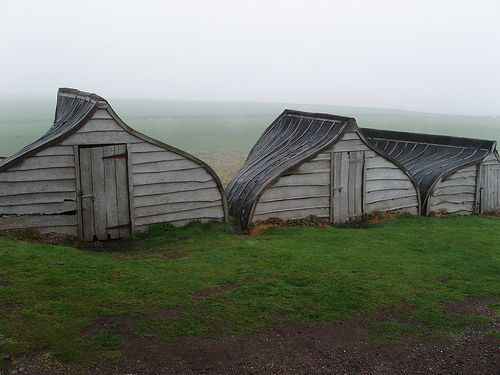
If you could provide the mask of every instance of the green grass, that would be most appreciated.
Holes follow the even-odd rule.
[[[132,251],[109,253],[102,253],[48,245],[19,242],[0,237],[0,352],[16,355],[47,350],[63,361],[85,363],[99,357],[120,361],[124,340],[112,327],[95,331],[95,323],[103,319],[133,318],[132,335],[157,335],[163,340],[171,340],[184,335],[210,335],[239,334],[261,330],[274,324],[307,321],[329,321],[345,318],[356,312],[369,314],[407,302],[412,308],[401,313],[402,319],[394,322],[370,321],[376,336],[383,342],[415,333],[410,322],[417,322],[434,335],[455,334],[474,324],[484,323],[485,318],[448,313],[440,302],[484,295],[495,295],[499,292],[500,254],[500,219],[489,217],[452,217],[440,218],[404,217],[365,229],[299,227],[271,228],[256,236],[235,235],[229,226],[218,223],[203,225],[194,223],[184,228],[158,227],[142,238],[141,247]],[[206,298],[192,298],[201,289],[219,290],[220,293],[206,293]],[[189,255],[173,259],[172,252],[185,252]],[[179,314],[164,314],[175,307]]]

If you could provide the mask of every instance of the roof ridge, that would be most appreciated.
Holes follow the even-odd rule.
[[[57,95],[60,96],[67,96],[82,99],[87,99],[94,102],[102,101],[107,102],[107,100],[102,97],[101,96],[94,93],[83,91],[77,89],[71,88],[63,87],[58,89],[58,91]]]
[[[420,190],[422,212],[427,213],[429,197],[433,188],[440,179],[468,166],[480,163],[484,158],[495,150],[496,142],[485,140],[469,138],[384,130],[365,128],[361,128],[362,133],[382,154],[390,156],[397,160],[416,181]]]
[[[339,121],[343,121],[356,120],[352,117],[343,116],[331,114],[319,112],[312,112],[290,109],[285,109],[281,115],[293,115],[314,118],[320,118]]]
[[[6,158],[0,160],[0,172],[9,168],[42,149],[54,144],[78,129],[84,122],[95,111],[98,101],[106,101],[98,95],[68,88],[62,88],[58,90],[57,98],[56,109],[54,122],[47,132],[35,141],[27,145],[14,154]]]
[[[378,138],[382,137],[391,139],[392,140],[405,141],[415,143],[424,143],[433,144],[437,146],[451,146],[464,148],[468,148],[472,147],[482,149],[486,149],[492,151],[495,149],[496,144],[495,140],[482,139],[478,138],[460,137],[446,135],[430,134],[380,129],[368,128],[359,128],[367,137]]]

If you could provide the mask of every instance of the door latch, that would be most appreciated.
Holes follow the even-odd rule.
[[[337,191],[342,192],[343,188],[344,187],[335,187],[334,186],[333,191]]]

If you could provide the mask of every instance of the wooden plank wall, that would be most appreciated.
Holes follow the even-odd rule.
[[[375,211],[386,211],[397,210],[414,214],[418,214],[418,198],[416,190],[410,178],[395,164],[384,157],[376,153],[369,148],[360,137],[357,131],[352,129],[345,133],[341,139],[331,147],[331,152],[356,151],[365,151],[364,179],[363,212],[368,213]]]
[[[142,231],[152,224],[163,223],[170,223],[174,225],[182,225],[190,221],[196,220],[203,221],[224,219],[224,214],[221,194],[213,178],[203,167],[181,155],[168,151],[161,147],[145,141],[127,132],[119,126],[106,110],[102,109],[96,112],[93,118],[76,133],[63,142],[68,144],[83,143],[89,144],[116,143],[127,143],[130,150],[130,182],[132,193],[131,201],[133,206],[131,208],[135,230]]]
[[[322,152],[313,159],[305,162],[300,165],[288,174],[280,178],[270,186],[266,190],[262,195],[255,209],[253,220],[263,220],[270,217],[278,217],[284,219],[288,219],[306,217],[309,215],[315,215],[322,218],[329,218],[330,214],[330,152]]]
[[[23,228],[34,228],[46,232],[52,231],[78,235],[77,205],[74,146],[79,145],[127,144],[130,149],[132,171],[130,173],[133,194],[131,198],[133,219],[137,230],[142,230],[151,224],[169,222],[175,225],[181,225],[193,220],[224,220],[224,213],[220,191],[211,175],[201,166],[185,157],[144,141],[121,128],[106,109],[99,109],[83,127],[57,145],[48,148],[0,174],[0,229]],[[74,212],[70,215],[59,215],[60,213]]]
[[[57,145],[41,151],[4,172],[0,173],[0,230],[34,228],[44,232],[57,232],[74,235],[78,234],[75,173],[74,155],[73,146],[61,146]]]
[[[269,186],[259,199],[255,209],[253,221],[274,217],[285,219],[299,218],[313,215],[324,218],[330,218],[330,188],[331,184],[330,167],[331,152],[358,151],[365,151],[366,160],[364,175],[365,182],[364,203],[364,212],[398,210],[418,214],[418,200],[416,190],[409,177],[394,164],[388,160],[372,151],[363,141],[354,129],[349,129],[343,134],[342,138],[329,148],[324,150],[313,159],[305,162]]]
[[[183,156],[146,142],[142,142],[131,145],[133,190],[135,218],[135,230],[143,230],[147,225],[167,222],[177,226],[193,220],[207,221],[212,220],[224,220],[222,197],[215,181],[205,168]]]
[[[119,126],[108,112],[106,109],[99,109],[94,114],[92,118],[82,127],[76,132],[61,142],[60,145],[96,145],[137,143],[142,141],[142,140],[129,133]]]
[[[410,178],[394,163],[374,152],[370,150],[365,153],[366,160],[365,167],[365,212],[398,210],[398,211],[418,214],[418,197],[416,189]]]
[[[478,167],[477,165],[467,167],[463,168],[448,177],[437,182],[428,200],[428,212],[434,212],[468,215],[474,213],[476,194],[477,173]]]

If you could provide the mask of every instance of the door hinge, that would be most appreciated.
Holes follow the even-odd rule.
[[[364,159],[356,159],[352,160],[349,160],[349,163],[362,163],[366,160]]]
[[[81,199],[88,198],[95,199],[95,194],[90,194],[86,195],[81,195],[80,199],[81,197]]]
[[[343,188],[344,187],[333,187],[333,191],[337,191],[342,192]]]

